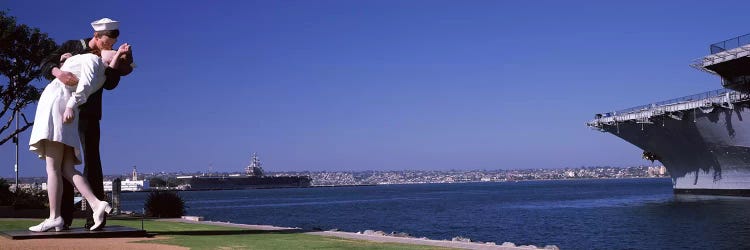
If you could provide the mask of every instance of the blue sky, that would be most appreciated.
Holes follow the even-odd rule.
[[[248,164],[251,152],[258,152],[268,171],[557,168],[602,165],[623,166],[650,164],[640,158],[641,150],[612,135],[591,130],[584,125],[596,114],[721,88],[718,78],[688,67],[689,62],[708,53],[708,44],[748,33],[746,14],[750,1],[442,1],[209,1],[190,3],[182,1],[103,1],[97,6],[68,1],[0,1],[0,5],[21,22],[45,31],[58,42],[92,36],[90,22],[106,16],[122,22],[120,41],[132,44],[138,68],[114,90],[105,92],[101,150],[105,174],[127,173],[136,165],[141,172],[168,171],[238,171]],[[44,163],[27,150],[29,130],[22,135],[20,176],[45,176]],[[9,143],[0,147],[0,176],[14,176],[15,146]],[[34,106],[25,112],[33,118]]]

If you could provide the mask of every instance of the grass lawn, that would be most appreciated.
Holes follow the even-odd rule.
[[[183,246],[193,249],[215,249],[219,248],[232,249],[447,249],[438,247],[389,243],[383,243],[309,235],[297,232],[275,232],[209,225],[145,220],[144,229],[149,233],[167,237],[167,239],[149,239],[145,238],[143,242]],[[12,219],[0,220],[0,231],[13,230],[25,230],[30,226],[37,224],[40,220]],[[108,220],[106,225],[118,225],[136,228],[141,228],[141,220]],[[74,226],[80,226],[81,218],[74,221]]]

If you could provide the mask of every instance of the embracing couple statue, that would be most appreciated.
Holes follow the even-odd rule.
[[[106,18],[92,22],[94,32],[93,37],[79,40],[71,40],[63,43],[59,49],[45,59],[42,68],[45,77],[51,81],[44,89],[38,103],[29,145],[31,150],[46,162],[47,182],[47,190],[49,198],[49,217],[29,230],[39,232],[54,229],[58,231],[70,229],[73,217],[73,184],[87,202],[91,209],[84,227],[91,231],[102,229],[106,222],[106,216],[112,209],[109,203],[104,201],[103,176],[99,150],[102,89],[113,90],[118,84],[121,77],[133,71],[133,59],[130,45],[126,43],[120,45],[116,50],[112,49],[119,35],[119,22]],[[73,167],[84,162],[84,175]]]

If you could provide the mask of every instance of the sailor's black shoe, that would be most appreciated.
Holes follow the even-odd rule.
[[[87,217],[86,225],[85,223],[84,227],[86,230],[90,230],[91,227],[95,224],[92,218],[90,216],[88,219]],[[95,231],[98,231],[102,229],[106,225],[107,217],[105,214],[103,221],[101,225],[98,229],[93,230]]]
[[[86,223],[84,224],[84,228],[87,230],[89,230],[94,224],[93,218],[89,217],[86,219]]]

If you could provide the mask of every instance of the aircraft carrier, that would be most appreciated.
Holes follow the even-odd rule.
[[[308,176],[266,176],[262,168],[257,154],[253,154],[250,165],[245,168],[245,175],[234,175],[214,176],[210,175],[194,176],[180,176],[176,178],[184,183],[185,189],[190,190],[213,190],[236,189],[280,188],[307,187],[311,187],[312,178]]]
[[[750,196],[750,34],[748,34],[710,45],[710,54],[693,62],[690,67],[721,77],[722,89],[645,105],[609,113],[596,114],[594,120],[587,122],[587,126],[615,135],[644,150],[643,158],[653,161],[658,160],[666,167],[672,179],[674,194],[731,195]]]

